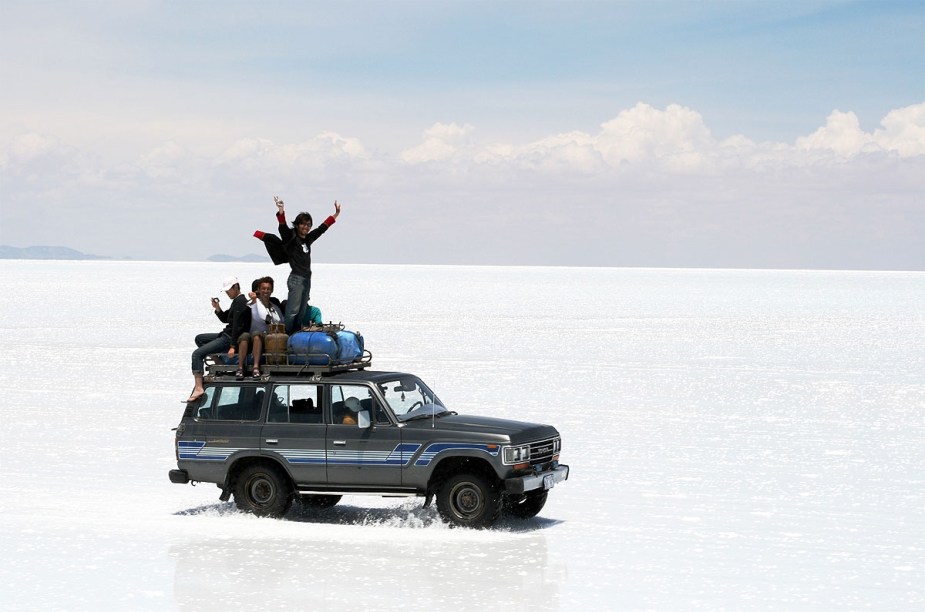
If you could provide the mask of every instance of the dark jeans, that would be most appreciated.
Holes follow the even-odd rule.
[[[303,318],[308,306],[311,284],[311,277],[298,275],[291,273],[287,280],[288,294],[285,312],[285,327],[287,334],[291,334],[300,329],[302,324]]]
[[[192,352],[192,372],[195,374],[204,372],[204,359],[207,355],[215,353],[227,353],[231,345],[231,338],[227,333],[208,333],[200,334],[195,337],[195,342],[198,348]]]

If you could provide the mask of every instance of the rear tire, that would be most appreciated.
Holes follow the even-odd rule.
[[[278,467],[266,464],[256,464],[244,468],[237,478],[234,490],[234,501],[240,510],[254,514],[258,516],[279,517],[285,514],[290,508],[293,498],[292,488],[288,478]]]
[[[547,500],[548,494],[548,490],[534,490],[521,495],[514,495],[505,497],[503,505],[503,511],[507,514],[516,518],[527,519],[536,516],[543,508]]]
[[[481,475],[464,473],[455,475],[449,478],[442,484],[437,492],[437,509],[443,520],[454,525],[475,528],[485,528],[493,524],[500,514],[501,498],[496,486],[490,481]]]
[[[334,495],[313,494],[309,495],[300,495],[300,503],[304,509],[313,509],[318,510],[330,508],[336,505],[342,499],[342,495]]]

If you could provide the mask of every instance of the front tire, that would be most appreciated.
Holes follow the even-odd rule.
[[[237,506],[240,510],[252,513],[258,516],[279,517],[285,514],[290,507],[293,499],[291,484],[286,476],[279,468],[270,465],[258,464],[245,467],[237,478],[234,491],[234,499]]]
[[[504,512],[509,515],[517,518],[526,519],[536,516],[543,508],[547,500],[548,494],[548,490],[536,490],[520,495],[507,496],[504,501],[503,506]]]
[[[498,517],[501,507],[501,498],[496,486],[483,476],[475,474],[458,474],[447,479],[440,487],[437,493],[437,509],[444,521],[454,525],[475,528],[484,528],[493,524]]]

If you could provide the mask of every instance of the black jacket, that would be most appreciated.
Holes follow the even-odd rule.
[[[227,324],[223,332],[228,334],[231,338],[233,347],[236,345],[241,334],[250,330],[251,318],[251,311],[247,303],[247,297],[243,294],[239,294],[233,301],[227,312],[220,309],[214,311],[219,320]]]
[[[268,254],[275,265],[279,265],[290,262],[293,273],[304,276],[311,276],[311,244],[335,222],[334,216],[329,216],[321,225],[309,232],[304,240],[299,239],[295,230],[287,225],[283,214],[277,214],[279,236],[272,234],[264,234],[262,239]]]

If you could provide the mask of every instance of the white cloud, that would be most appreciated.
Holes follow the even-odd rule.
[[[175,178],[179,176],[190,156],[190,151],[172,141],[170,141],[139,157],[138,165],[149,177],[163,179]]]
[[[925,155],[925,103],[924,103],[890,111],[881,122],[884,129],[875,131],[874,139],[883,149],[897,152],[902,157],[909,157],[919,155]]]
[[[821,127],[808,136],[797,139],[795,148],[805,150],[828,150],[845,157],[849,157],[860,152],[873,142],[873,136],[862,131],[858,117],[852,112],[843,112],[835,110],[828,117],[825,126]]]
[[[851,157],[859,154],[883,151],[896,153],[901,157],[909,157],[925,154],[925,103],[894,110],[887,114],[880,123],[884,127],[868,134],[861,129],[858,117],[852,112],[833,111],[828,117],[825,125],[808,136],[797,139],[795,148],[805,150],[826,150],[843,157]]]
[[[468,125],[462,128],[456,124],[438,124],[426,131],[421,144],[402,153],[402,160],[410,164],[442,162],[454,166],[469,164],[522,170],[551,171],[562,174],[623,173],[643,170],[672,174],[710,174],[735,168],[752,169],[764,166],[793,167],[830,163],[841,164],[846,159],[862,154],[890,153],[906,158],[925,154],[925,103],[891,111],[882,121],[883,128],[870,132],[863,131],[856,115],[851,112],[832,111],[822,127],[792,144],[777,142],[756,143],[741,134],[716,142],[699,112],[679,105],[669,105],[663,111],[641,102],[602,124],[600,133],[593,134],[577,131],[552,135],[527,144],[503,143],[478,144],[471,139],[472,128]]]
[[[15,139],[11,147],[11,153],[24,160],[32,159],[57,148],[58,144],[56,139],[37,134],[26,134]]]
[[[221,154],[216,161],[219,165],[236,166],[249,171],[271,170],[276,171],[298,169],[320,169],[329,164],[368,159],[368,154],[359,139],[345,137],[333,132],[323,132],[310,140],[298,143],[278,144],[270,140],[257,138],[239,140]]]
[[[634,108],[622,112],[615,118],[602,124],[602,131],[596,138],[596,146],[610,165],[616,166],[625,161],[634,162],[649,160],[661,162],[668,168],[682,171],[691,169],[702,164],[704,152],[713,147],[712,138],[699,113],[678,105],[670,105],[663,111],[639,102]]]
[[[413,164],[448,160],[454,157],[458,152],[469,144],[468,138],[474,130],[473,126],[466,124],[461,126],[455,123],[446,124],[438,123],[423,132],[423,141],[420,145],[404,151],[400,154],[400,158],[407,163]]]

